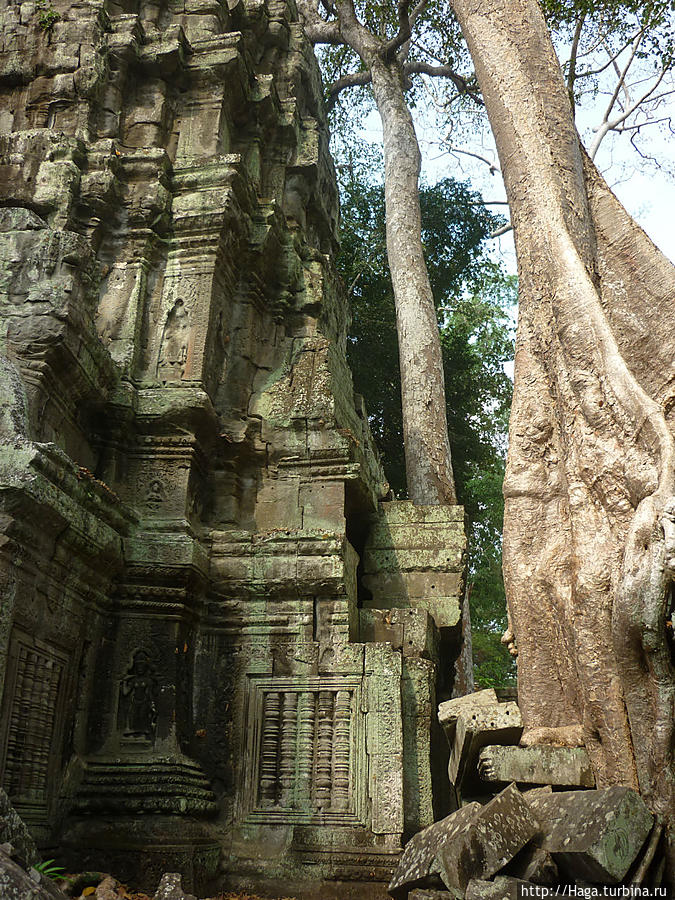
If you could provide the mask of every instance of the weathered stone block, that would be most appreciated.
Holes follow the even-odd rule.
[[[485,746],[498,743],[513,744],[517,743],[522,732],[522,719],[517,704],[513,702],[497,703],[495,692],[483,691],[446,702],[439,707],[439,720],[445,729],[451,748],[448,772],[451,783],[465,796],[472,790],[482,790],[477,770],[479,752]]]
[[[367,606],[375,608],[390,608],[398,606],[411,606],[429,611],[439,628],[456,626],[460,618],[463,591],[465,540],[462,524],[462,513],[453,507],[428,507],[414,506],[410,501],[390,501],[379,505],[380,517],[371,530],[363,556],[364,584],[373,595]]]
[[[196,900],[194,895],[185,893],[182,887],[182,879],[180,874],[176,873],[165,873],[161,879],[153,900]]]
[[[396,900],[404,900],[411,889],[418,886],[425,887],[442,887],[438,855],[442,846],[462,847],[461,837],[476,817],[480,809],[479,803],[471,803],[412,837],[405,847],[398,867],[389,885],[389,891]]]
[[[35,865],[40,858],[34,841],[25,825],[10,803],[6,793],[0,787],[0,844],[8,844],[12,846],[15,858],[22,860],[29,866]]]
[[[478,769],[481,778],[486,782],[508,783],[512,782],[528,784],[591,788],[595,786],[595,780],[588,755],[584,748],[569,748],[549,746],[515,747],[497,746],[486,746],[479,752]]]
[[[426,609],[400,608],[398,609],[361,609],[359,618],[360,624],[360,640],[368,642],[388,642],[394,647],[403,651],[405,657],[420,657],[437,661],[438,655],[439,634],[433,619]]]
[[[466,887],[465,900],[519,900],[519,887],[531,883],[506,876],[498,876],[492,881],[480,879],[471,879]]]
[[[488,688],[440,703],[438,710],[439,722],[452,739],[454,732],[450,730],[455,728],[459,716],[463,714],[472,714],[477,705],[495,705],[499,702],[494,688]]]
[[[564,873],[572,878],[596,883],[615,884],[623,879],[642,848],[653,824],[653,816],[639,795],[629,787],[615,786],[596,790],[560,792],[528,801],[535,815],[539,819],[546,835],[540,845],[551,854]]]
[[[535,840],[524,847],[508,865],[505,869],[506,874],[531,882],[544,885],[557,884],[559,880],[558,868],[554,860],[549,852],[538,846]]]
[[[0,844],[0,897],[4,900],[64,900],[65,894],[48,878],[42,875],[34,868],[27,871],[6,854],[5,849]]]
[[[413,890],[408,896],[408,900],[451,900],[455,896],[447,891],[435,890],[421,890]]]
[[[510,785],[477,812],[462,834],[453,841],[444,841],[439,845],[437,856],[441,878],[448,888],[461,894],[472,877],[489,878],[505,866],[539,832],[539,824],[528,804],[514,785]]]

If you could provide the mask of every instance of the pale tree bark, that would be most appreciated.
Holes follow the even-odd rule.
[[[336,88],[371,82],[376,105],[382,122],[385,165],[385,198],[387,251],[396,308],[400,368],[406,477],[409,497],[417,505],[455,504],[456,498],[448,433],[442,357],[436,312],[422,246],[419,195],[420,151],[411,115],[405,98],[404,83],[405,51],[400,49],[411,32],[406,2],[398,3],[401,28],[397,37],[387,42],[372,33],[357,19],[352,0],[336,0],[334,7],[338,19],[325,23],[310,0],[301,0],[299,8],[307,36],[314,42],[344,43],[357,52],[367,71],[345,79]]]
[[[565,84],[538,4],[533,0],[452,0],[470,48],[499,151],[515,232],[520,284],[520,298],[514,392],[505,493],[504,570],[510,616],[518,648],[519,701],[525,722],[524,742],[586,743],[600,785],[619,783],[639,787],[652,809],[672,827],[675,807],[673,744],[675,717],[675,676],[672,641],[668,631],[675,566],[675,365],[675,270],[622,208],[580,146]]]
[[[419,194],[420,151],[411,115],[404,96],[400,67],[386,64],[376,58],[371,65],[373,91],[383,128],[387,252],[395,299],[401,380],[404,444],[408,493],[415,504],[456,503],[446,416],[443,367],[436,311],[422,248]]]

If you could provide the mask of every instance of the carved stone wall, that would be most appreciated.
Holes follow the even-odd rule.
[[[379,502],[388,491],[345,360],[347,310],[333,269],[338,201],[322,111],[318,70],[290,2],[194,0],[30,0],[3,5],[0,56],[0,540],[0,671],[4,676],[0,746],[4,786],[37,835],[75,864],[109,867],[122,877],[153,887],[162,870],[182,871],[188,888],[216,876],[222,879],[298,877],[386,880],[398,856],[402,837],[441,814],[443,798],[434,788],[435,742],[429,737],[444,630],[455,628],[461,612],[463,543],[461,510],[419,512],[394,538],[411,590],[388,597],[398,563],[366,550],[404,507]],[[422,538],[434,529],[451,539],[452,553],[433,562],[441,595],[414,575],[432,564],[420,556]]]

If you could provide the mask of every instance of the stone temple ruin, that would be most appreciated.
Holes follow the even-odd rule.
[[[0,654],[0,896],[37,898],[37,849],[74,869],[96,868],[151,891],[162,881],[156,900],[183,900],[183,889],[202,893],[206,886],[292,886],[300,897],[382,898],[388,889],[395,900],[504,900],[521,885],[659,883],[663,872],[662,827],[633,790],[619,786],[597,788],[586,751],[577,747],[518,747],[523,724],[514,699],[472,689],[464,594],[465,541],[462,509],[392,501],[345,358],[348,310],[335,270],[337,191],[328,149],[318,70],[291,1],[245,0],[26,0],[3,5],[0,56]],[[59,894],[43,876],[40,898]]]
[[[406,838],[448,812],[447,747],[435,717],[436,702],[470,689],[470,669],[461,651],[464,539],[461,507],[418,507],[391,499],[345,359],[347,309],[335,271],[337,197],[323,114],[318,70],[291,3],[275,0],[28,0],[3,4],[0,58],[0,472],[1,672],[0,767],[4,790],[42,848],[71,867],[96,867],[153,889],[164,871],[180,871],[187,888],[197,890],[211,879],[388,882]]]

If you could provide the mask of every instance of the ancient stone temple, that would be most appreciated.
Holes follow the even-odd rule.
[[[93,866],[153,887],[162,871],[181,871],[188,888],[219,878],[387,881],[399,856],[403,839],[448,811],[442,789],[443,745],[434,727],[436,702],[462,690],[468,677],[459,664],[465,542],[461,509],[392,502],[345,359],[347,308],[335,271],[337,196],[322,110],[318,69],[291,2],[244,0],[3,0],[0,57],[0,676],[3,680],[0,749],[1,783],[41,844],[70,865]]]

